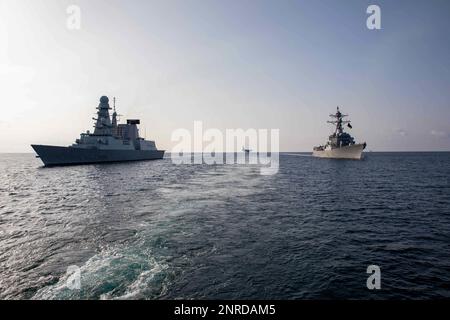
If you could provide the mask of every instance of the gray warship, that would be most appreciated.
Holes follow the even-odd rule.
[[[344,131],[343,126],[345,123],[351,130],[351,121],[343,119],[349,115],[346,115],[341,113],[338,106],[335,114],[330,114],[333,120],[327,122],[336,126],[333,134],[329,136],[328,142],[324,145],[318,146],[313,148],[313,156],[323,158],[350,159],[354,159],[358,160],[362,158],[362,153],[368,144],[364,143],[356,143],[352,136]]]
[[[165,151],[157,149],[154,141],[149,141],[139,136],[139,130],[137,126],[140,124],[140,120],[134,119],[129,119],[126,124],[119,124],[114,100],[112,119],[108,111],[111,110],[108,97],[102,96],[97,110],[97,118],[92,118],[95,121],[94,132],[81,133],[80,138],[76,139],[75,143],[68,147],[43,145],[31,145],[34,150],[45,166],[57,166],[131,161],[151,160],[162,159]]]

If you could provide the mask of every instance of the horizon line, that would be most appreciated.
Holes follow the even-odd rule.
[[[371,150],[373,151],[363,151],[363,153],[449,153],[450,151],[450,150],[426,150],[392,151],[375,151]],[[0,152],[0,156],[2,154],[37,154],[34,152]],[[312,151],[280,151],[278,152],[271,152],[274,153],[312,153]],[[217,151],[214,153],[224,153],[222,154],[231,153],[245,153],[242,151],[230,151],[226,152],[222,151]],[[209,154],[213,153],[211,152],[188,151],[186,154],[190,153],[191,154],[196,154],[200,153],[205,154]],[[266,152],[270,153],[270,151],[263,151],[259,152],[255,151],[250,153],[266,153]],[[171,154],[172,152],[166,150],[165,153],[167,154]]]

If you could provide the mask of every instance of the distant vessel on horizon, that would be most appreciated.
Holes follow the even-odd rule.
[[[248,148],[242,147],[242,151],[245,153],[250,153],[252,150]]]
[[[325,145],[317,146],[313,148],[313,156],[323,158],[352,159],[358,160],[362,158],[362,152],[367,146],[366,142],[357,144],[352,136],[343,130],[343,124],[347,124],[348,128],[352,128],[350,121],[342,120],[349,115],[346,115],[341,113],[338,106],[336,114],[329,114],[333,119],[333,121],[326,121],[336,126],[333,134],[329,136],[329,139]]]
[[[149,141],[139,136],[139,131],[137,125],[140,124],[140,120],[134,119],[129,119],[126,124],[118,124],[118,116],[115,109],[115,97],[114,100],[114,111],[111,118],[109,114],[110,107],[108,97],[102,96],[98,107],[97,118],[92,118],[96,122],[94,128],[94,133],[90,133],[89,130],[85,133],[81,133],[80,138],[76,139],[75,143],[70,146],[66,147],[42,145],[31,145],[34,150],[45,166],[55,166],[99,163],[133,161],[162,159],[164,155],[165,150],[158,150],[154,141]]]

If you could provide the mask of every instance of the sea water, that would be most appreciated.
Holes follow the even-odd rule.
[[[158,161],[46,168],[31,154],[0,154],[0,298],[7,299],[293,299],[352,299],[437,298],[450,297],[450,153],[371,153],[362,161],[318,159],[305,154],[281,154],[278,175],[261,175],[259,165],[174,165],[169,156]],[[381,290],[369,290],[366,285],[369,265],[379,266],[381,271]],[[78,287],[70,287],[72,275],[68,270],[78,270]]]

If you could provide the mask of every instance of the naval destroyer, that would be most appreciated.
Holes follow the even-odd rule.
[[[68,147],[41,145],[31,145],[34,150],[45,166],[55,166],[100,163],[130,161],[162,159],[165,151],[157,149],[154,141],[149,141],[139,136],[139,130],[137,126],[141,121],[136,119],[127,120],[127,124],[119,124],[115,106],[115,97],[112,118],[110,117],[109,110],[111,110],[108,97],[102,96],[97,110],[97,118],[92,118],[95,122],[93,134],[86,130],[86,133],[81,133],[80,138],[76,139],[75,143]]]
[[[343,126],[345,123],[350,128],[352,128],[351,124],[349,120],[345,120],[343,119],[349,115],[342,114],[339,109],[338,106],[335,114],[329,114],[332,120],[327,122],[335,126],[335,130],[333,134],[329,136],[328,142],[324,145],[318,146],[313,148],[313,156],[323,158],[355,159],[361,159],[363,150],[366,148],[366,143],[356,143],[352,136],[344,131]]]

